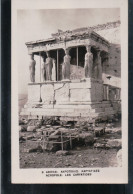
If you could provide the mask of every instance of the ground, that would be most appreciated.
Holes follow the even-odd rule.
[[[102,148],[94,146],[96,144],[94,144],[90,146],[78,146],[78,145],[69,151],[68,155],[61,155],[57,156],[56,152],[49,152],[44,150],[43,152],[35,152],[29,153],[29,149],[34,148],[38,146],[38,141],[35,141],[31,139],[31,140],[24,141],[20,142],[20,168],[68,168],[97,167],[117,167],[118,165],[117,157],[117,153],[121,146],[117,146],[112,148],[108,148],[106,147]],[[107,141],[111,139],[114,140],[120,140],[121,138],[120,121],[113,123],[113,127],[109,125],[105,130],[104,134],[100,135],[100,137],[95,137],[95,141],[98,145],[102,145],[107,143]],[[22,134],[29,136],[29,134],[33,134],[33,132],[20,132],[20,136],[22,136]]]

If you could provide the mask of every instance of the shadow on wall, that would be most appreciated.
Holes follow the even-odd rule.
[[[104,73],[108,75],[118,77],[120,78],[121,76],[121,54],[120,45],[118,44],[111,44],[110,48],[109,49],[109,56],[108,60],[103,61],[103,73]]]

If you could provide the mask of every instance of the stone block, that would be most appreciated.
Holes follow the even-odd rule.
[[[28,132],[32,132],[36,130],[36,126],[28,126],[27,129]]]
[[[28,85],[28,101],[31,102],[38,102],[40,98],[40,85]]]
[[[108,140],[108,141],[106,145],[107,148],[119,148],[119,150],[122,146],[122,142],[121,139],[112,139]]]
[[[57,157],[58,156],[62,156],[69,155],[69,152],[64,150],[60,150],[56,152]]]
[[[79,89],[77,88],[82,89],[84,88],[85,89],[86,88],[87,89],[91,88],[91,82],[80,82],[78,83],[70,83],[70,89],[77,89],[75,88]]]
[[[69,101],[69,83],[62,83],[60,84],[55,84],[54,87],[55,96],[55,100],[58,104],[58,102]]]
[[[88,89],[71,89],[70,92],[70,100],[71,102],[76,101],[84,102],[85,101],[91,101],[91,95],[90,91],[92,90]]]
[[[54,88],[53,84],[45,84],[41,86],[41,93],[42,101],[46,103],[47,104],[48,103],[49,104],[53,102],[54,100]]]

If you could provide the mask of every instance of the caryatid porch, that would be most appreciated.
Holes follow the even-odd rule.
[[[77,120],[82,117],[88,119],[92,118],[101,117],[105,115],[115,114],[116,112],[111,105],[108,98],[108,86],[103,86],[102,75],[102,64],[104,60],[108,60],[108,53],[109,43],[105,39],[101,37],[93,31],[89,31],[83,36],[79,36],[78,34],[73,37],[73,35],[61,36],[45,40],[33,42],[26,43],[28,50],[30,56],[31,54],[30,71],[30,82],[28,85],[28,101],[23,110],[21,114],[23,115],[27,115],[31,118],[50,116],[58,116],[62,119]],[[34,55],[38,55],[40,58],[40,62],[39,66],[40,70],[40,82],[35,82],[35,65],[37,69],[36,63],[34,59]]]

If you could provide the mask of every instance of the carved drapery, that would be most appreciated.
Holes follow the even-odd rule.
[[[65,80],[70,79],[70,62],[71,58],[69,54],[69,50],[71,50],[67,48],[66,50],[65,48],[65,52],[64,61],[62,65],[62,79]]]
[[[84,67],[85,71],[85,78],[91,78],[92,77],[92,73],[93,61],[93,54],[91,52],[91,46],[89,45],[87,46],[86,47],[87,53],[85,55],[85,63]]]
[[[35,69],[36,61],[34,59],[34,55],[32,54],[31,53],[30,58],[31,58],[29,67],[30,75],[30,81],[34,83],[35,81]]]

